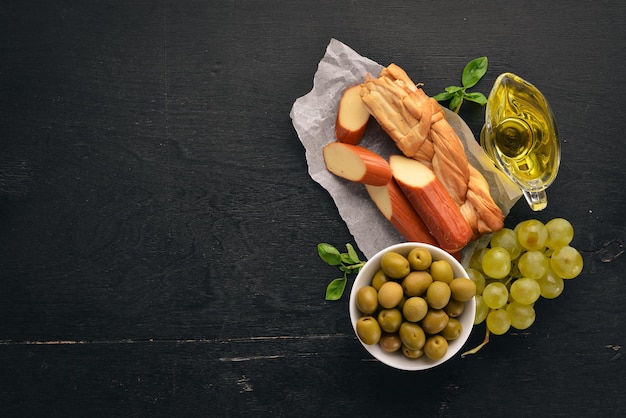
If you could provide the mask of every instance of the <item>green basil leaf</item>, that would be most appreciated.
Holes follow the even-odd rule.
[[[318,254],[323,261],[330,265],[337,265],[341,264],[341,256],[339,252],[335,247],[330,244],[324,243],[320,243],[317,247]]]
[[[347,253],[352,264],[356,264],[361,262],[353,246],[349,243],[347,243],[346,246],[348,253]]]
[[[478,92],[474,92],[472,93],[467,93],[464,95],[464,99],[477,103],[481,105],[486,105],[487,101],[487,99],[482,93]]]
[[[326,291],[325,300],[337,300],[341,298],[345,289],[347,281],[346,277],[342,278],[338,278],[331,281],[327,287]]]
[[[343,253],[339,256],[341,256],[341,260],[343,264],[348,265],[353,264],[353,263],[348,253]]]
[[[453,112],[458,113],[458,111],[463,101],[463,96],[461,95],[454,95],[449,104],[449,107]]]
[[[455,86],[449,86],[445,88],[445,91],[449,93],[455,93],[459,91],[464,90],[464,88],[463,87]]]
[[[453,93],[443,92],[433,96],[433,100],[434,99],[439,102],[444,101],[450,100],[453,96]]]
[[[487,70],[488,65],[488,61],[487,57],[480,57],[470,61],[466,66],[462,74],[462,83],[465,88],[470,88],[477,84],[479,80],[483,77]]]

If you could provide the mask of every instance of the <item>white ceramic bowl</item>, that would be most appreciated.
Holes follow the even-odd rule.
[[[475,297],[465,303],[465,308],[463,312],[457,319],[462,323],[462,334],[456,339],[448,342],[449,346],[446,355],[437,360],[431,360],[424,355],[417,359],[410,359],[406,357],[399,351],[392,353],[384,351],[378,344],[370,345],[365,344],[359,339],[364,348],[374,357],[385,364],[398,369],[414,371],[428,369],[441,364],[456,356],[466,342],[471,332],[475,315]],[[393,245],[382,250],[373,256],[364,266],[356,277],[351,291],[349,305],[351,322],[356,335],[356,324],[359,318],[363,316],[356,304],[356,295],[359,288],[371,284],[372,277],[379,270],[381,257],[387,252],[394,251],[406,256],[414,248],[421,247],[429,250],[434,260],[444,259],[450,263],[456,277],[469,278],[464,268],[454,257],[439,248],[424,243],[409,242]]]

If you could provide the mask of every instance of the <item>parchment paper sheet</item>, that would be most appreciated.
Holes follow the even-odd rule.
[[[296,100],[290,113],[293,125],[304,147],[310,176],[330,193],[358,248],[368,259],[387,246],[406,241],[379,211],[369,197],[363,185],[347,181],[328,172],[323,161],[322,149],[327,143],[335,141],[334,129],[339,101],[345,88],[362,82],[367,74],[378,76],[383,66],[359,54],[336,39],[331,39],[314,77],[312,91]],[[521,196],[521,191],[503,173],[496,169],[477,142],[469,128],[461,118],[453,112],[444,109],[449,122],[464,144],[469,162],[484,175],[490,186],[492,196],[506,215]],[[386,158],[391,154],[399,152],[394,143],[372,117],[361,144]],[[488,243],[489,235],[480,240],[470,243],[463,251],[463,264],[467,267],[472,250]],[[327,241],[333,241],[331,236]]]

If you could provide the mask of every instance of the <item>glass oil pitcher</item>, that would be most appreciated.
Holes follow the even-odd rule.
[[[486,107],[485,122],[480,135],[481,146],[498,167],[515,183],[520,187],[531,209],[535,211],[543,210],[547,205],[546,190],[556,177],[560,163],[560,145],[557,127],[553,114],[545,98],[537,88],[518,76],[511,73],[503,73],[497,78],[489,95]]]

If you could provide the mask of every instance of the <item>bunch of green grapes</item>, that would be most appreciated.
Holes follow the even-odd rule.
[[[487,341],[489,333],[501,335],[513,328],[523,330],[531,326],[535,320],[534,304],[539,298],[554,299],[563,292],[564,280],[576,278],[583,269],[583,259],[580,253],[570,245],[575,232],[570,222],[562,218],[555,218],[544,224],[540,220],[532,219],[520,222],[514,229],[504,228],[493,234],[488,247],[476,251],[471,257],[468,274],[475,283],[477,288],[475,325],[486,321],[487,331]]]

